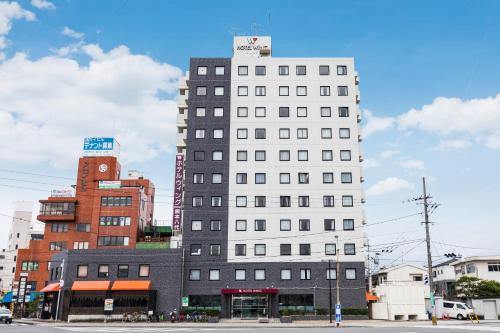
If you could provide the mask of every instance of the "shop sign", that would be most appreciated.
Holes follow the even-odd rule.
[[[189,305],[189,297],[182,297],[182,307],[188,307]]]
[[[271,36],[236,36],[233,40],[233,56],[256,57],[261,57],[261,50],[268,50],[270,54],[271,46]]]
[[[121,181],[99,181],[98,185],[99,189],[120,189],[121,187]]]
[[[120,147],[118,143],[114,138],[106,137],[88,137],[84,139],[83,152],[83,156],[87,157],[88,156],[111,156],[118,157]]]
[[[104,311],[107,312],[111,312],[113,311],[113,307],[114,301],[113,299],[105,299],[104,304]]]
[[[65,189],[63,190],[51,190],[51,197],[72,197],[74,196],[73,191],[72,189]]]
[[[175,172],[174,187],[173,210],[172,228],[175,232],[181,230],[182,217],[183,195],[183,186],[184,164],[184,155],[178,154],[176,157],[176,163]]]
[[[275,294],[279,292],[279,288],[268,288],[252,289],[246,288],[248,289],[232,289],[226,288],[228,289],[222,289],[222,293],[225,294]]]

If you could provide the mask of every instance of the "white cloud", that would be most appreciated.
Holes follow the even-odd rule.
[[[65,26],[61,32],[61,34],[72,38],[79,39],[83,38],[84,37],[84,33],[78,32],[66,26]]]
[[[362,162],[362,166],[364,169],[375,168],[376,168],[380,166],[379,162],[375,159],[366,159]]]
[[[433,149],[438,150],[459,150],[463,149],[468,148],[471,146],[471,142],[467,140],[461,139],[451,139],[449,140],[443,140]]]
[[[45,0],[31,0],[31,4],[35,7],[42,10],[46,9],[51,10],[55,10],[56,8],[56,7],[52,2]]]
[[[75,53],[81,51],[81,48],[85,45],[85,41],[79,41],[75,43],[72,43],[63,47],[56,49],[51,49],[52,52],[61,57],[65,57]]]
[[[405,160],[400,163],[400,166],[406,169],[419,170],[423,171],[424,170],[426,169],[425,164],[423,161],[417,160]]]
[[[16,2],[0,2],[0,50],[6,48],[8,43],[6,37],[10,31],[12,27],[12,21],[18,19],[24,19],[30,21],[35,20],[35,14],[29,11],[24,9]]]
[[[405,180],[395,177],[390,177],[376,183],[367,189],[366,192],[368,196],[380,196],[388,193],[406,189],[413,189],[414,185]]]
[[[500,94],[493,97],[465,100],[457,98],[438,97],[431,104],[425,105],[420,109],[413,109],[398,117],[398,125],[400,129],[418,129],[443,136],[455,134],[463,134],[472,135],[477,141],[482,142],[489,148],[500,148],[500,144],[496,144],[500,137]]]
[[[384,150],[386,151],[382,151],[382,153],[380,155],[381,158],[385,159],[389,159],[396,155],[397,155],[401,152],[398,150]]]
[[[370,110],[363,110],[363,113],[368,123],[363,127],[363,137],[367,137],[375,133],[387,130],[391,128],[395,125],[395,118],[391,117],[378,117],[374,116]]]
[[[72,165],[81,152],[82,141],[85,136],[115,136],[122,145],[122,162],[145,161],[171,149],[175,141],[176,129],[176,101],[158,96],[176,93],[178,79],[182,73],[180,69],[165,63],[160,63],[145,55],[131,54],[127,47],[120,46],[105,53],[98,45],[86,45],[81,48],[91,59],[85,67],[72,59],[50,56],[34,60],[29,59],[26,54],[19,53],[0,64],[0,147],[0,164],[4,161],[27,163],[49,162],[53,165],[64,167]]]

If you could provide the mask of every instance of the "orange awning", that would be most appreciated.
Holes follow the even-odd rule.
[[[110,285],[110,281],[104,281],[100,280],[102,281],[75,281],[71,289],[73,291],[104,291],[109,289]]]
[[[60,291],[60,284],[58,281],[57,283],[53,283],[46,286],[42,289],[41,288],[40,292],[56,292]]]
[[[366,300],[369,301],[378,301],[379,299],[378,297],[368,292],[366,292]]]
[[[121,280],[119,281],[115,281],[112,286],[111,290],[131,291],[140,290],[149,290],[151,285],[151,281],[147,280]]]

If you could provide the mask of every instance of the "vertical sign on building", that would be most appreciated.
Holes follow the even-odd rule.
[[[175,173],[174,188],[173,211],[173,216],[172,229],[177,231],[181,230],[182,216],[183,194],[183,185],[184,163],[184,155],[178,154],[176,157],[176,164]]]
[[[27,280],[28,279],[26,275],[28,275],[25,273],[21,273],[18,289],[17,296],[17,302],[20,303],[24,303],[25,301],[26,290]]]

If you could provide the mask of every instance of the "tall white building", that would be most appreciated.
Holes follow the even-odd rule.
[[[266,36],[234,37],[233,58],[192,58],[187,80],[180,85],[177,149],[185,161],[182,230],[177,231],[186,255],[186,278],[183,295],[192,297],[199,306],[219,304],[225,317],[240,318],[275,315],[281,310],[324,308],[328,307],[328,280],[340,279],[340,300],[345,307],[366,308],[364,274],[365,250],[362,161],[358,79],[353,58],[272,58],[271,38]],[[246,308],[244,299],[252,299],[256,307]],[[340,263],[340,272],[336,268],[337,257]]]

